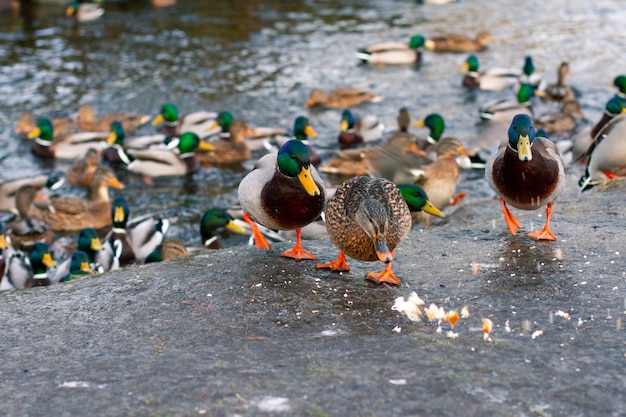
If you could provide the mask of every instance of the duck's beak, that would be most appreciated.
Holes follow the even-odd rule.
[[[89,273],[93,273],[93,270],[92,270],[87,262],[82,262],[80,266],[80,270]]]
[[[206,151],[213,151],[215,150],[214,146],[213,146],[207,142],[201,140],[199,143],[198,148],[199,149]]]
[[[457,153],[460,155],[469,156],[467,157],[474,156],[474,154],[463,147],[459,147],[457,150]]]
[[[206,131],[211,131],[217,128],[219,128],[219,123],[216,121],[214,119],[206,129]]]
[[[71,5],[66,8],[66,16],[72,16],[75,12],[75,7]]]
[[[228,224],[224,227],[227,229],[231,231],[237,233],[244,234],[247,232],[246,231],[243,227],[236,223],[232,220],[230,220]]]
[[[303,104],[304,109],[305,108],[311,107],[314,103],[313,100],[309,99]]]
[[[430,201],[426,201],[426,203],[423,208],[422,206],[422,211],[423,211],[434,216],[441,218],[445,218],[445,214],[435,207]]]
[[[393,255],[388,246],[386,241],[386,237],[382,234],[378,234],[374,241],[375,249],[379,260],[385,263],[390,263],[393,259]]]
[[[92,240],[91,239],[90,248],[95,251],[98,251],[102,249],[103,248],[102,244],[98,238],[94,238]]]
[[[29,140],[30,139],[33,139],[38,137],[41,135],[41,131],[39,128],[35,128],[35,129],[31,131],[28,135]]]
[[[519,160],[524,161],[528,161],[532,160],[532,152],[530,138],[528,135],[522,136],[521,134],[518,139],[517,146],[518,156]]]
[[[115,207],[113,219],[114,222],[123,222],[125,217],[124,212],[124,208],[122,207]]]
[[[56,265],[50,253],[47,253],[43,255],[42,259],[42,263],[48,268],[54,267]]]
[[[349,125],[347,120],[341,120],[340,127],[340,131],[342,132],[346,132],[344,131],[348,130],[348,125]]]
[[[430,39],[426,40],[425,40],[424,44],[424,48],[428,50],[433,51],[435,50],[435,42]]]
[[[409,146],[408,151],[419,156],[426,156],[426,152],[423,150],[419,149],[418,145],[414,142]]]
[[[311,168],[310,164],[307,168],[303,167],[297,177],[305,190],[308,194],[312,196],[316,196],[320,195],[320,191],[318,187],[312,177],[311,172]]]
[[[425,125],[425,121],[423,120],[419,120],[421,121],[416,121],[414,124],[415,127],[424,127]]]
[[[309,125],[305,128],[304,132],[310,137],[316,137],[317,135],[316,131]]]
[[[465,72],[469,70],[469,65],[466,63],[464,63],[460,69],[463,72]]]
[[[4,234],[0,234],[0,250],[3,250],[8,248],[8,246],[9,246]]]
[[[156,118],[152,121],[152,125],[155,126],[160,124],[163,123],[164,119],[164,117],[160,114],[155,117]]]
[[[108,185],[114,188],[119,189],[124,189],[125,186],[117,179],[116,178],[112,178],[108,181]]]
[[[110,132],[109,136],[107,138],[106,143],[110,145],[114,143],[116,141],[117,137],[116,133],[114,132]]]

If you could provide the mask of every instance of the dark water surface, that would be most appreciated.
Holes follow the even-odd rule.
[[[44,163],[30,154],[30,144],[12,133],[20,113],[29,111],[38,116],[58,117],[72,115],[82,103],[93,103],[100,113],[124,110],[156,115],[162,102],[176,102],[182,114],[198,110],[228,110],[253,125],[292,127],[294,117],[307,114],[318,135],[315,144],[326,161],[335,152],[340,110],[306,110],[301,107],[313,87],[366,86],[385,98],[382,102],[363,105],[357,110],[378,114],[390,133],[395,127],[395,117],[400,106],[408,107],[415,121],[432,112],[440,112],[446,119],[448,132],[470,143],[475,137],[478,105],[494,98],[511,96],[512,92],[467,94],[460,86],[460,69],[466,54],[426,54],[422,68],[394,67],[375,68],[358,65],[353,56],[357,47],[385,39],[407,40],[417,32],[426,36],[450,32],[474,35],[480,30],[490,30],[495,40],[488,51],[480,54],[481,66],[520,67],[526,54],[533,56],[537,70],[550,82],[555,82],[557,65],[568,60],[573,73],[567,80],[582,92],[581,103],[586,117],[595,122],[613,91],[608,85],[624,68],[626,7],[619,0],[584,1],[508,1],[490,2],[466,0],[445,6],[420,5],[413,1],[231,1],[179,0],[177,7],[154,10],[147,2],[107,3],[105,15],[97,21],[78,25],[65,19],[62,6],[38,6],[27,12],[0,15],[0,156],[3,164],[0,181],[68,167],[68,162]],[[127,186],[122,192],[130,202],[132,215],[159,212],[173,220],[169,236],[182,238],[190,244],[199,244],[197,223],[204,210],[213,206],[229,207],[236,202],[236,186],[245,173],[207,167],[190,180],[179,178],[158,179],[149,187],[139,177],[123,172],[117,173]],[[466,201],[494,196],[480,175],[469,174],[458,187],[470,191]],[[580,176],[580,167],[569,169],[572,182]],[[146,135],[154,131],[148,124],[137,133]],[[572,186],[565,193],[576,193]],[[415,130],[421,136],[427,131]]]

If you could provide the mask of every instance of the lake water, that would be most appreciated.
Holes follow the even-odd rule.
[[[162,102],[176,102],[182,114],[198,110],[227,110],[252,125],[291,127],[296,116],[307,115],[318,136],[313,144],[327,161],[336,151],[340,110],[303,109],[302,105],[312,88],[367,87],[384,97],[384,101],[360,106],[357,111],[377,114],[392,133],[398,108],[407,107],[415,121],[437,111],[446,118],[447,132],[469,143],[475,139],[479,105],[497,97],[513,97],[511,92],[469,94],[460,87],[462,74],[459,69],[467,55],[426,53],[422,67],[371,67],[358,65],[353,53],[358,47],[384,39],[407,40],[417,32],[427,36],[452,32],[474,35],[481,30],[489,30],[495,40],[486,51],[479,54],[482,67],[520,67],[526,54],[533,57],[537,71],[549,82],[555,82],[557,65],[568,60],[573,72],[567,81],[582,92],[580,101],[586,116],[593,122],[599,118],[605,103],[615,90],[608,85],[624,68],[626,6],[618,0],[582,1],[495,1],[464,0],[448,5],[423,5],[410,0],[330,1],[318,0],[279,2],[275,1],[179,0],[175,7],[156,9],[147,2],[106,3],[106,14],[97,21],[79,24],[65,19],[62,6],[35,6],[29,11],[0,13],[0,157],[3,163],[0,180],[64,169],[70,164],[63,162],[45,163],[30,154],[30,143],[15,136],[13,131],[19,114],[29,110],[37,116],[59,117],[73,115],[81,104],[92,103],[100,113],[123,110],[156,115]],[[158,179],[149,187],[140,178],[119,170],[118,175],[127,186],[122,192],[130,204],[133,216],[157,212],[173,221],[169,236],[181,238],[193,246],[200,243],[197,223],[205,209],[215,206],[228,207],[236,203],[236,187],[245,173],[206,167],[189,179],[176,178]],[[469,191],[465,203],[494,196],[480,175],[473,173],[464,175],[458,188]],[[567,169],[573,179],[581,175],[580,166]],[[148,134],[155,130],[148,124],[137,133]],[[428,132],[414,128],[414,132],[423,136]]]

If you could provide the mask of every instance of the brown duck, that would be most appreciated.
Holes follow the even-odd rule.
[[[320,89],[313,89],[310,93],[308,100],[304,103],[304,107],[322,106],[332,108],[347,108],[356,106],[369,101],[372,102],[377,102],[383,99],[368,89],[345,87],[347,88],[339,88],[326,92]]]

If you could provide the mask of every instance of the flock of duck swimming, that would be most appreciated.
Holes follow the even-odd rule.
[[[358,118],[348,108],[379,98],[368,90],[343,88],[327,92],[314,89],[305,105],[344,108],[338,138],[341,149],[333,159],[323,164],[307,138],[316,136],[306,117],[295,118],[292,136],[280,129],[251,128],[228,112],[196,112],[181,116],[175,104],[164,104],[152,123],[162,131],[152,136],[132,136],[136,129],[149,121],[150,116],[122,113],[97,116],[92,106],[81,107],[77,120],[34,118],[26,113],[19,121],[15,131],[32,139],[32,153],[40,158],[75,160],[66,174],[24,178],[0,184],[0,209],[17,213],[0,237],[2,276],[0,289],[20,288],[65,282],[83,274],[185,255],[188,249],[182,242],[165,239],[169,221],[151,217],[129,220],[129,207],[122,196],[110,201],[109,187],[123,189],[114,172],[123,168],[144,178],[191,175],[204,166],[230,167],[252,158],[252,153],[264,149],[265,154],[242,180],[237,190],[245,224],[221,208],[208,210],[200,221],[201,235],[206,247],[217,247],[216,232],[224,228],[243,234],[248,226],[257,247],[264,250],[271,246],[266,237],[276,230],[295,230],[295,246],[281,255],[299,260],[313,260],[317,257],[303,248],[300,233],[323,219],[326,235],[340,251],[336,260],[316,265],[336,271],[349,271],[347,257],[363,261],[381,261],[387,265],[383,271],[366,275],[376,283],[400,284],[391,267],[394,251],[416,223],[428,225],[434,217],[444,217],[442,210],[464,196],[454,195],[461,168],[484,168],[486,180],[499,197],[509,232],[515,235],[521,227],[507,206],[529,211],[546,207],[546,221],[543,228],[527,235],[536,240],[556,240],[549,227],[553,203],[565,187],[563,152],[573,155],[573,161],[586,163],[586,173],[580,181],[582,190],[626,175],[626,75],[613,79],[618,91],[609,101],[599,123],[571,139],[572,122],[580,108],[575,101],[576,93],[565,81],[567,62],[559,66],[557,84],[545,86],[536,77],[530,56],[520,70],[479,70],[477,57],[471,54],[466,61],[465,89],[517,89],[517,101],[494,103],[480,110],[488,129],[493,129],[498,143],[479,143],[470,152],[455,138],[443,137],[444,120],[435,113],[415,124],[430,128],[429,138],[423,140],[409,133],[410,116],[405,108],[398,111],[398,131],[384,141],[376,118]],[[357,58],[368,65],[418,64],[423,50],[472,52],[483,50],[492,37],[486,32],[473,39],[456,34],[428,39],[415,35],[408,44],[387,41],[357,51]],[[76,252],[56,267],[49,252],[56,232],[79,233]],[[534,121],[529,102],[534,95],[563,103],[562,111]],[[319,172],[351,176],[334,190],[327,188]],[[86,198],[62,196],[61,182],[89,189]],[[550,141],[548,134],[563,134],[572,140]],[[97,236],[101,231],[109,231],[103,241]]]

